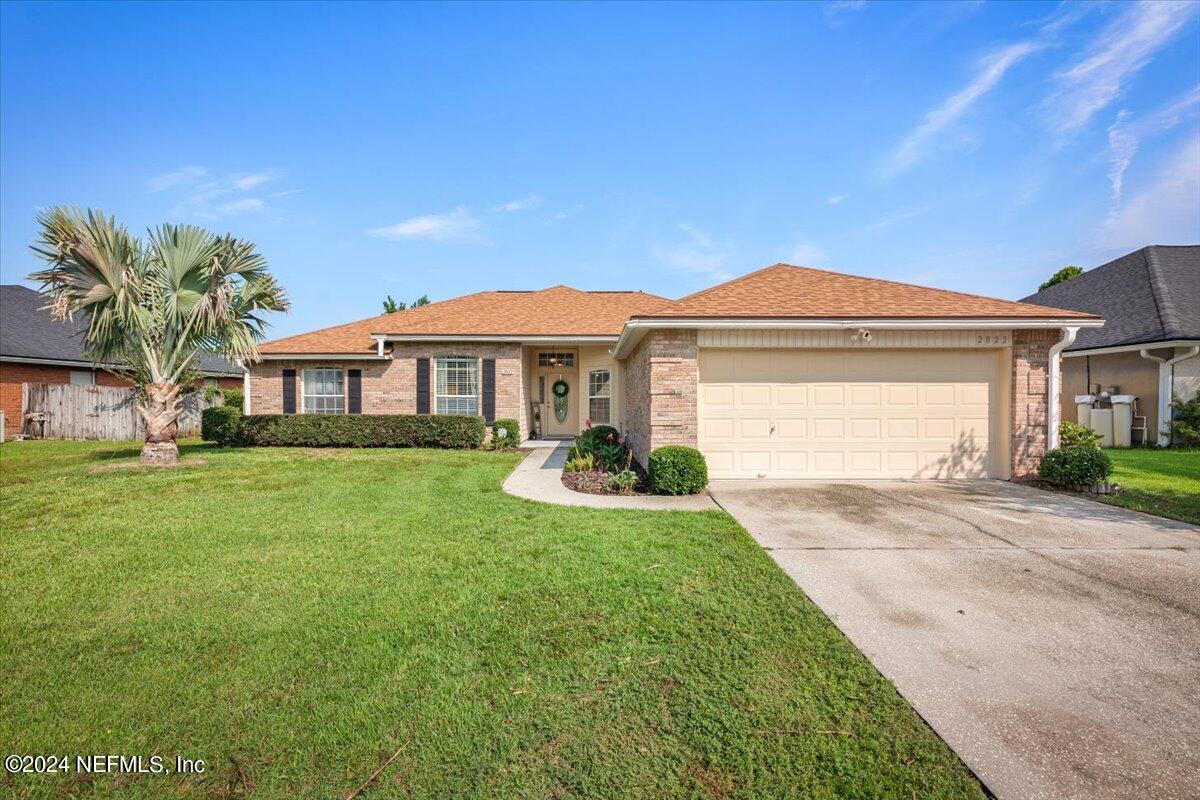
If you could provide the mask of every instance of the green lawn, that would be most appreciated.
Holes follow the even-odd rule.
[[[1181,520],[1200,525],[1200,450],[1131,448],[1127,449],[1106,449],[1114,464],[1114,471],[1110,480],[1124,488],[1121,493],[1114,495],[1100,495],[1095,497],[1103,502],[1164,517]]]
[[[363,798],[983,797],[975,779],[894,690],[727,515],[604,511],[539,505],[505,495],[499,485],[519,455],[478,452],[183,449],[208,465],[168,471],[90,471],[88,467],[136,455],[136,447],[105,443],[16,442],[0,446],[0,751],[42,754],[92,753],[204,758],[209,770],[201,777],[162,776],[0,777],[4,796],[343,798],[398,752]]]

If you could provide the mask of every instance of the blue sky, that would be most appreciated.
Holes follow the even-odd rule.
[[[834,3],[785,5],[62,4],[4,3],[0,13],[0,278],[19,282],[35,265],[28,252],[38,208],[57,203],[99,207],[140,231],[163,220],[195,223],[256,241],[295,302],[292,314],[275,320],[275,336],[378,314],[383,296],[445,298],[481,289],[538,288],[560,283],[591,289],[639,289],[676,297],[779,260],[1016,299],[1066,263],[1090,267],[1145,244],[1200,243],[1200,3]]]

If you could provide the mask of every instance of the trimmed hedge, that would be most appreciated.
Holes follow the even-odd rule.
[[[209,407],[203,410],[201,414],[201,436],[203,440],[217,443],[223,447],[239,444],[242,414],[240,406],[225,405]]]
[[[241,416],[237,417],[237,430],[230,436],[226,429],[214,427],[211,431],[214,437],[221,435],[224,439],[210,439],[221,443],[254,446],[353,447],[414,447],[456,449],[473,449],[482,446],[486,429],[483,417],[447,415],[365,415],[274,414]],[[224,411],[230,407],[220,407],[205,411]]]
[[[511,419],[496,419],[492,427],[493,436],[492,441],[493,446],[503,449],[504,448],[517,447],[520,443],[520,438],[519,425],[518,421]],[[503,436],[499,435],[501,431],[505,432]]]
[[[226,406],[236,408],[240,413],[244,404],[244,393],[242,389],[232,389],[226,388],[219,391],[224,396]]]
[[[652,450],[648,460],[648,470],[651,491],[656,494],[676,495],[695,494],[705,487],[708,481],[707,467],[703,455],[696,449],[684,446],[668,445]]]
[[[1072,445],[1048,451],[1040,461],[1038,470],[1040,478],[1049,485],[1061,487],[1091,487],[1103,482],[1112,472],[1112,462],[1109,456],[1097,447],[1089,445]]]

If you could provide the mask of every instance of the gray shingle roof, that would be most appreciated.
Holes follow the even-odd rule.
[[[1200,245],[1176,246],[1150,245],[1090,270],[1072,279],[1023,298],[1022,302],[1093,312],[1105,317],[1103,328],[1081,330],[1070,351],[1177,340],[1200,339]]]
[[[48,310],[44,310],[45,298],[36,291],[20,285],[0,285],[0,358],[14,358],[77,362],[82,365],[90,365],[91,361],[83,353],[81,332],[87,325],[78,318],[73,324],[55,321]],[[200,353],[200,370],[207,375],[242,375],[241,370],[234,364],[211,353]]]

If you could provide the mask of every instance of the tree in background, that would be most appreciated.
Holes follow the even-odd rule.
[[[178,463],[177,422],[182,410],[182,394],[189,390],[201,352],[216,353],[230,360],[256,361],[266,325],[260,313],[288,310],[289,302],[252,242],[215,234],[194,226],[164,224],[150,231],[145,242],[131,235],[112,218],[96,211],[54,206],[37,216],[40,232],[31,250],[49,266],[28,276],[47,294],[52,315],[61,322],[81,313],[89,320],[83,339],[84,352],[92,361],[121,365],[114,369],[132,380],[141,395],[138,410],[144,422],[145,440],[141,453],[142,464],[165,465]]]
[[[1039,291],[1044,290],[1050,287],[1071,279],[1083,273],[1083,269],[1074,265],[1069,265],[1059,270],[1048,280],[1039,286]]]
[[[398,302],[389,294],[383,303],[383,308],[385,313],[392,313],[405,310],[409,308],[415,308],[430,304],[430,301],[427,295],[423,295],[408,305],[402,302]]]

